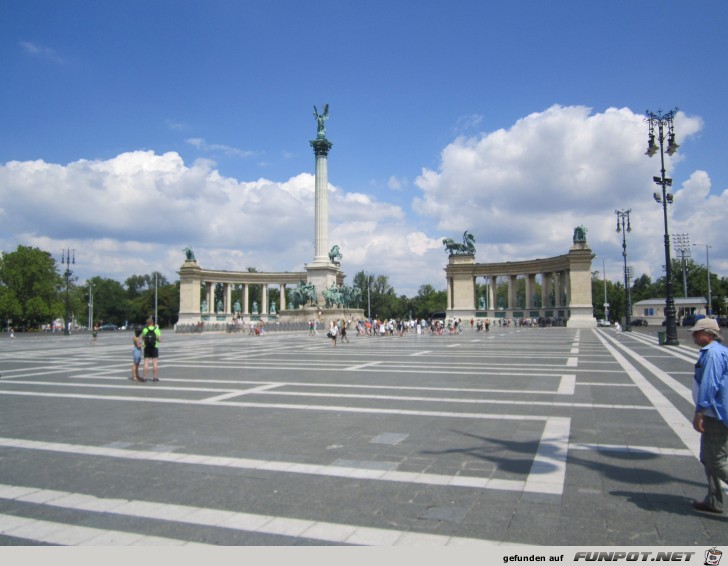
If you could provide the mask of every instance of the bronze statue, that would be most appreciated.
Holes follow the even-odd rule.
[[[325,103],[323,110],[323,114],[319,114],[315,105],[314,108],[314,115],[317,122],[317,138],[325,138],[326,132],[324,123],[328,118],[329,109],[329,105]]]
[[[186,257],[186,261],[196,261],[194,254],[191,248],[187,247],[182,250],[185,252]]]
[[[331,249],[328,255],[331,262],[334,263],[338,263],[343,257],[343,256],[340,252],[339,247],[338,245],[334,245]]]
[[[586,238],[587,228],[582,225],[574,228],[573,242],[574,244],[581,243],[586,243]]]
[[[476,250],[474,245],[475,237],[466,230],[463,235],[463,242],[462,244],[454,242],[451,238],[445,238],[441,241],[445,247],[446,252],[451,255],[462,255],[467,254],[474,255]]]

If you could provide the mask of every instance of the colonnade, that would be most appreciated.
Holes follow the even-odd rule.
[[[520,275],[512,274],[507,276],[508,291],[506,297],[506,305],[497,305],[497,291],[499,275],[485,275],[486,286],[485,309],[480,303],[480,297],[476,296],[477,310],[497,310],[501,308],[506,310],[527,309],[525,310],[556,308],[564,308],[568,306],[571,292],[570,285],[570,274],[568,270],[555,272],[531,273]],[[518,277],[523,277],[525,290],[523,303],[518,302]],[[452,280],[448,278],[448,294],[452,297]],[[541,292],[537,294],[538,286],[537,277],[540,277]],[[473,283],[474,292],[477,292],[477,275]]]
[[[270,311],[270,302],[277,296],[276,314],[287,309],[285,292],[287,285],[296,286],[307,279],[307,272],[236,272],[216,270],[203,270],[195,260],[186,260],[180,269],[180,306],[179,323],[196,323],[207,320],[227,321],[238,314],[248,319],[258,316],[268,320],[274,315]],[[250,299],[252,286],[261,286],[261,303],[255,313]],[[235,311],[235,304],[232,290],[237,287],[243,287],[239,314]],[[216,304],[215,289],[217,285],[222,285],[223,289],[221,301],[222,305]],[[269,293],[269,286],[278,286],[278,292]]]
[[[229,315],[239,314],[243,315],[258,314],[264,315],[276,313],[270,313],[268,293],[268,284],[213,282],[209,281],[201,283],[204,288],[205,304],[202,304],[200,312],[203,316],[212,314]],[[257,310],[251,308],[250,295],[250,285],[256,285],[261,286],[261,305],[259,305]],[[242,286],[242,302],[239,313],[235,311],[232,300],[233,288],[238,286]],[[278,298],[278,302],[276,308],[276,312],[284,310],[286,307],[285,291],[286,283],[278,283],[279,287]],[[215,303],[215,288],[218,284],[222,284],[223,288],[223,301],[222,309],[218,309]],[[206,305],[207,310],[203,310]]]
[[[594,256],[585,241],[574,243],[567,254],[550,258],[523,261],[482,264],[476,263],[474,254],[451,254],[446,270],[447,286],[447,315],[451,317],[469,318],[474,317],[507,318],[559,318],[567,320],[567,326],[585,328],[596,327],[593,311],[591,289],[591,262]],[[498,279],[503,277],[507,278],[508,290],[505,304],[496,304]],[[487,300],[484,306],[477,296],[477,279],[483,277],[487,283]],[[519,277],[524,279],[525,298],[520,304],[517,291]],[[541,285],[540,299],[537,298],[538,281],[539,276]]]

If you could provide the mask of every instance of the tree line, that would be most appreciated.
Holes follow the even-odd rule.
[[[56,262],[50,253],[33,247],[19,246],[16,251],[0,254],[0,318],[3,327],[11,326],[19,330],[38,329],[59,319],[65,320],[67,308],[74,324],[85,328],[88,323],[89,305],[93,305],[93,323],[123,325],[143,324],[155,311],[155,288],[158,322],[163,328],[176,324],[179,312],[179,281],[170,282],[160,272],[130,276],[122,283],[113,279],[95,276],[82,283],[72,272],[67,279],[64,264]],[[430,284],[422,284],[413,298],[397,294],[388,276],[360,271],[354,275],[351,285],[361,291],[360,307],[368,317],[383,319],[428,318],[432,313],[446,311],[446,290],[437,290]],[[672,264],[674,297],[683,296],[683,279],[689,296],[708,296],[707,268],[687,259],[683,278],[683,265],[679,259]],[[648,275],[642,275],[635,279],[630,288],[632,304],[644,299],[665,297],[665,277],[653,281]],[[607,301],[609,305],[609,318],[613,320],[624,317],[625,297],[623,282],[606,281]],[[711,273],[712,306],[714,314],[726,314],[725,300],[728,295],[728,278]],[[604,282],[597,270],[592,275],[592,293],[595,318],[604,318]],[[496,309],[507,304],[508,284],[503,280],[493,291]],[[515,292],[518,305],[525,304],[525,282],[519,278]],[[249,301],[261,301],[261,289],[251,285]],[[476,284],[476,297],[488,297],[486,284]],[[216,300],[222,297],[222,286],[213,290]],[[541,286],[537,284],[534,293],[539,294]],[[257,270],[248,266],[247,271]],[[201,288],[201,298],[205,291]]]

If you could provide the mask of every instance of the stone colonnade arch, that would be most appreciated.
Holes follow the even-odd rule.
[[[449,262],[446,268],[447,288],[447,316],[468,319],[475,317],[502,318],[561,318],[567,320],[567,327],[582,328],[596,328],[596,320],[593,315],[591,284],[591,263],[594,255],[586,242],[575,242],[567,254],[544,259],[484,264],[475,263],[475,254],[454,254],[449,256]],[[508,283],[507,304],[498,306],[495,295],[499,276],[507,278]],[[487,296],[483,302],[476,295],[476,283],[478,278],[486,278]],[[517,279],[523,277],[525,285],[524,305],[518,305],[516,298]],[[537,276],[541,277],[540,301],[536,298]]]

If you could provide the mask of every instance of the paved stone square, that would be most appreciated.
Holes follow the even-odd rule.
[[[727,519],[695,513],[689,503],[705,494],[705,478],[698,457],[699,436],[692,430],[690,386],[697,350],[682,329],[680,348],[659,347],[655,327],[617,335],[612,329],[494,328],[487,335],[469,329],[456,336],[357,337],[334,348],[323,333],[215,334],[176,335],[164,331],[160,352],[160,382],[134,384],[131,378],[131,340],[129,332],[102,332],[94,345],[88,335],[19,335],[0,339],[0,544],[239,545],[716,545],[724,538]]]

